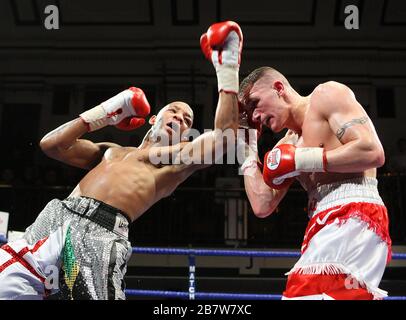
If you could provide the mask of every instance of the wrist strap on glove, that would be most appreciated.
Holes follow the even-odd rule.
[[[237,155],[239,160],[242,155],[244,161],[239,169],[239,174],[246,175],[253,177],[255,176],[255,173],[258,169],[257,139],[257,132],[253,129],[249,129],[249,145],[245,141],[245,136],[242,137],[238,134],[237,141]],[[253,136],[250,134],[253,133]]]
[[[91,132],[107,126],[108,124],[107,114],[104,108],[100,105],[97,106],[80,114],[80,116],[88,126],[88,131]]]
[[[219,92],[223,91],[227,93],[233,93],[238,94],[239,86],[239,70],[237,67],[228,65],[218,65],[216,69],[218,84],[218,90]]]
[[[297,148],[295,151],[295,163],[296,171],[305,172],[326,172],[327,161],[325,152],[324,148],[312,147],[314,148]]]

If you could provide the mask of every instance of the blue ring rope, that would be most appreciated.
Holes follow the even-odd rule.
[[[230,250],[208,249],[192,249],[170,248],[157,248],[137,247],[133,247],[132,250],[133,253],[144,254],[161,254],[184,255],[207,256],[226,256],[267,257],[277,258],[281,257],[296,258],[300,258],[300,252],[294,251],[271,251],[249,250]],[[406,260],[406,253],[392,253],[392,260]],[[7,238],[0,235],[0,243],[7,243]]]
[[[260,294],[238,293],[227,293],[205,292],[195,292],[195,299],[208,299],[241,300],[281,300],[283,295],[271,294]],[[174,298],[178,298],[189,299],[189,293],[180,291],[168,291],[152,290],[148,290],[127,289],[125,292],[127,296],[159,297]],[[383,299],[385,300],[406,300],[406,296],[390,296]]]
[[[258,294],[236,293],[226,293],[204,292],[197,292],[194,294],[196,299],[222,299],[229,300],[233,299],[244,300],[280,300],[282,296],[273,294]],[[145,290],[127,289],[125,291],[126,295],[131,296],[138,296],[161,297],[176,298],[180,298],[189,299],[189,293],[180,291],[171,291],[149,290]]]
[[[160,254],[183,255],[208,256],[224,256],[257,257],[266,257],[277,258],[282,257],[295,258],[299,258],[301,255],[301,253],[296,251],[276,251],[244,250],[230,250],[208,249],[192,249],[170,248],[162,248],[140,247],[133,247],[132,250],[133,253],[142,254]],[[406,253],[392,253],[392,259],[397,260],[406,260]]]
[[[133,253],[142,254],[161,254],[184,255],[207,256],[241,256],[254,257],[252,256],[261,257],[290,257],[295,258],[300,257],[300,252],[274,251],[244,250],[230,250],[208,249],[191,249],[169,248],[157,248],[137,247],[133,247],[132,250]]]

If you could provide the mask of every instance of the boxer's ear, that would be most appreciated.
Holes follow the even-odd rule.
[[[275,81],[273,85],[273,88],[276,90],[279,97],[284,94],[285,91],[283,90],[285,89],[283,83],[280,81]]]
[[[154,125],[156,120],[156,115],[152,115],[148,121],[150,125]]]

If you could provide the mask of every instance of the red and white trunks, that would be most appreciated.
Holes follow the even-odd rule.
[[[377,189],[377,180],[373,178],[359,178],[332,184],[322,185],[313,191],[309,193],[309,213],[310,219],[305,234],[301,250],[302,256],[288,274],[287,288],[283,294],[283,299],[380,299],[388,295],[378,287],[384,272],[386,265],[390,260],[391,254],[391,241],[388,229],[388,214]]]

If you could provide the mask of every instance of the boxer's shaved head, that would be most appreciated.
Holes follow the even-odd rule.
[[[271,84],[276,81],[279,81],[283,83],[285,87],[291,87],[289,82],[284,75],[277,70],[271,67],[265,66],[256,69],[249,74],[240,84],[238,97],[240,101],[244,103],[247,95],[256,82],[260,80],[266,80]]]

